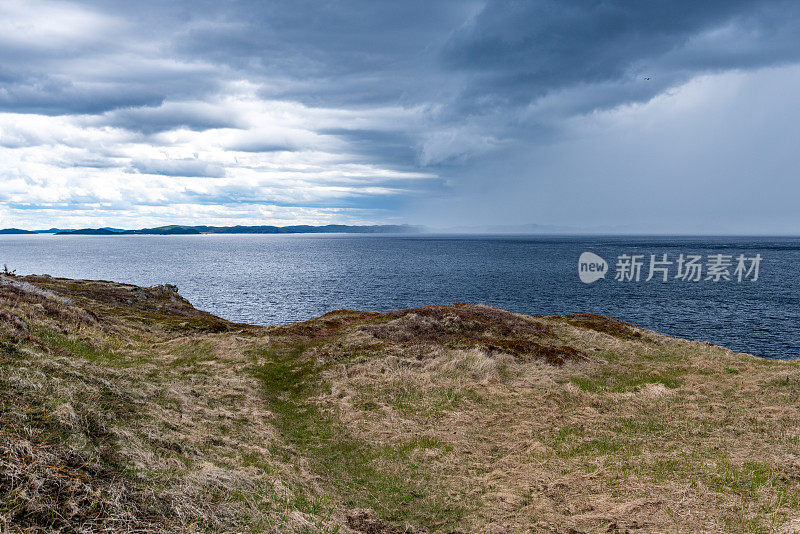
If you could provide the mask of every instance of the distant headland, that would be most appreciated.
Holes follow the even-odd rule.
[[[341,233],[364,234],[405,233],[416,233],[421,231],[420,227],[409,225],[339,225],[334,224],[318,226],[308,225],[280,226],[209,226],[201,225],[195,226],[173,225],[133,230],[128,230],[106,227],[101,228],[67,229],[52,228],[48,230],[26,230],[15,228],[1,229],[0,234],[32,234],[47,233],[59,235],[109,235],[107,236],[136,234],[153,235],[227,234],[288,234],[311,233]]]

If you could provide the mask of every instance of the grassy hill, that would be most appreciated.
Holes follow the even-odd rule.
[[[231,532],[347,532],[366,533],[527,532],[798,531],[800,512],[800,371],[796,363],[764,360],[706,344],[673,339],[601,316],[529,317],[488,307],[459,304],[378,313],[341,310],[307,322],[269,327],[234,324],[193,308],[171,285],[146,288],[108,282],[0,276],[0,531]]]

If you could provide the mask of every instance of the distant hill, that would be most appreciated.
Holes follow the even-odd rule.
[[[31,232],[37,234],[48,233],[55,234],[59,232],[70,232],[75,230],[76,229],[60,228],[49,228],[51,229],[43,230],[34,230]]]
[[[53,234],[61,232],[71,232],[75,229],[65,229],[53,228],[45,230],[26,230],[15,228],[7,228],[5,229],[0,229],[0,235],[23,234],[36,234],[51,233]]]
[[[213,226],[194,226],[170,225],[160,227],[131,230],[123,230],[108,228],[88,229],[57,231],[57,235],[120,235],[135,234],[158,235],[214,234],[285,234],[308,233],[348,233],[355,234],[404,233],[420,232],[418,227],[406,225],[325,225],[321,226],[299,225],[280,227],[276,226],[243,226],[239,225],[227,227]],[[18,231],[22,234],[27,231]]]
[[[104,228],[92,229],[88,228],[86,229],[70,230],[64,231],[60,231],[56,232],[56,235],[115,235],[119,233]]]

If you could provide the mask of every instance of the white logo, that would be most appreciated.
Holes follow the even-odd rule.
[[[584,283],[590,284],[601,278],[605,278],[609,266],[603,258],[591,252],[583,252],[580,256],[578,262],[578,269],[580,280]]]
[[[618,255],[615,267],[614,281],[628,283],[648,282],[655,280],[665,283],[697,283],[703,281],[740,283],[748,281],[755,282],[759,280],[761,263],[764,258],[760,253],[751,256],[715,253],[704,256],[700,254],[688,254],[680,253],[676,258],[668,253],[656,254],[647,254],[631,254]],[[581,282],[589,284],[607,276],[608,265],[603,258],[591,252],[583,252],[578,259],[578,271]]]

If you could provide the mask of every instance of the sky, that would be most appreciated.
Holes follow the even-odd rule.
[[[0,4],[0,227],[43,228],[113,227],[137,228],[169,224],[418,224],[439,230],[538,224],[549,228],[628,233],[797,234],[800,230],[800,3],[793,1],[547,1],[334,1],[93,1],[3,0]]]

